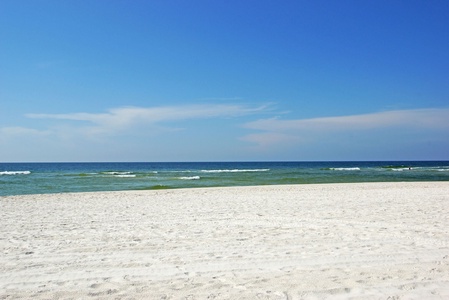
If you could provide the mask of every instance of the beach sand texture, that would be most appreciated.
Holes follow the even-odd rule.
[[[419,183],[370,183],[209,188],[169,190],[81,193],[0,197],[0,299],[291,299],[449,299],[449,182],[423,182]]]

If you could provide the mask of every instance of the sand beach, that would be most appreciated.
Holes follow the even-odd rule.
[[[52,194],[0,197],[0,299],[449,299],[449,182],[397,182],[393,183],[353,183],[181,189],[164,190]]]

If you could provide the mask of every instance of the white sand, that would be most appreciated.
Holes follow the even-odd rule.
[[[88,193],[0,197],[0,299],[36,298],[43,299],[341,299],[449,299],[449,182],[431,183],[379,183],[278,186]]]

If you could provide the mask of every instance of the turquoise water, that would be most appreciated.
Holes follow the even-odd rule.
[[[74,192],[131,190],[141,190],[202,187],[260,185],[328,183],[371,182],[396,181],[449,181],[449,161],[395,161],[393,162],[214,162],[158,163],[6,163],[0,163],[0,196],[11,195]]]

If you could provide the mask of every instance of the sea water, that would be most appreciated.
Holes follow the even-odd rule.
[[[290,184],[333,183],[407,181],[449,181],[449,161],[418,161],[360,162],[355,162],[183,162],[155,163],[149,162],[115,163],[0,163],[0,196],[11,195],[76,192],[131,190],[140,190],[205,187]]]

